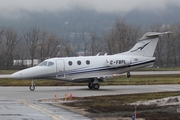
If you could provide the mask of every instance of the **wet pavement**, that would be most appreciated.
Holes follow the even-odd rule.
[[[171,91],[179,91],[180,89],[180,85],[133,85],[125,86],[119,85],[121,86],[103,86],[98,90],[88,90],[87,86],[55,87],[43,87],[37,86],[35,91],[31,91],[26,87],[0,87],[0,120],[91,120],[91,118],[88,118],[84,116],[71,112],[68,110],[61,108],[53,106],[49,103],[53,103],[54,95],[57,95],[57,98],[63,98],[65,94],[67,94],[67,98],[71,92],[73,97],[93,96],[106,95],[112,95],[140,93],[154,92]],[[38,100],[44,100],[51,99],[51,101],[49,102],[42,102]]]
[[[15,100],[0,100],[0,119],[3,120],[89,120],[91,119],[78,114],[76,114],[67,110],[57,107],[53,106],[49,104],[40,103],[37,101],[16,100]]]

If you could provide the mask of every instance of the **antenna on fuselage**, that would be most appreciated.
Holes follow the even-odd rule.
[[[99,56],[100,55],[100,51],[99,53],[95,56]]]

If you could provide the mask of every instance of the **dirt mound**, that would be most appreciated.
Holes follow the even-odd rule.
[[[179,102],[179,99],[177,98],[169,98],[167,101],[167,103],[172,103]]]

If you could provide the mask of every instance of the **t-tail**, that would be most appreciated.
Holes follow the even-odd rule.
[[[151,57],[153,56],[158,42],[160,36],[167,34],[169,34],[172,32],[161,32],[163,33],[155,32],[149,32],[147,33],[139,40],[138,41],[133,48],[126,52],[125,52],[121,54],[128,55],[133,55],[138,56]]]

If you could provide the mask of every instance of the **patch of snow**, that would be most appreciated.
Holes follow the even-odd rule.
[[[139,101],[132,103],[129,104],[131,105],[138,105],[136,106],[141,105],[154,105],[161,106],[176,105],[180,105],[180,96],[176,96],[174,97],[170,97],[159,99],[152,100],[146,101]]]

